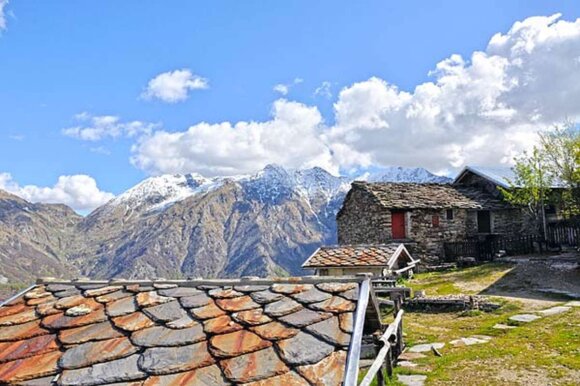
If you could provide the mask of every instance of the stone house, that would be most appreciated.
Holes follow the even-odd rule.
[[[443,242],[463,241],[470,238],[482,238],[498,235],[507,235],[518,234],[524,228],[524,220],[521,209],[508,204],[499,196],[471,184],[458,181],[454,184],[378,183],[357,182],[353,183],[337,216],[338,240],[340,245],[363,244],[381,244],[395,242],[404,243],[413,255],[428,262],[435,262],[444,256]]]
[[[393,274],[401,274],[410,270],[414,269],[419,260],[414,260],[404,245],[399,243],[392,243],[391,244],[359,245],[323,246],[316,250],[304,263],[302,267],[306,269],[314,269],[319,276],[333,276],[354,275],[362,273],[370,273],[376,277],[385,276]]]

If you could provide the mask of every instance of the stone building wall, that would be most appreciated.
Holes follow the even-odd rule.
[[[357,187],[353,186],[347,195],[344,201],[343,206],[337,216],[338,239],[338,243],[343,245],[350,244],[379,244],[388,242],[391,238],[391,216],[390,211],[381,206],[372,195]]]

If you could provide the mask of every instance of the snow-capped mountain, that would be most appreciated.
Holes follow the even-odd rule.
[[[0,221],[0,264],[0,275],[11,282],[26,281],[36,275],[85,276],[97,278],[123,277],[128,278],[180,278],[189,276],[226,277],[302,274],[301,264],[319,245],[336,243],[336,215],[352,181],[358,177],[335,176],[320,168],[293,170],[274,165],[269,165],[253,175],[210,178],[195,174],[157,176],[146,179],[83,218],[63,205],[36,205],[10,195],[0,195],[0,208],[4,208],[6,221]],[[447,182],[422,169],[388,168],[365,175],[370,181]],[[19,219],[33,217],[26,229]],[[10,256],[20,256],[15,267]]]
[[[416,168],[394,167],[395,166],[383,168],[364,174],[359,178],[372,182],[403,182],[426,183],[450,183],[452,179],[445,177],[436,175],[423,168]]]

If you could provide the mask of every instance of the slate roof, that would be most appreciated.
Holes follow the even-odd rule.
[[[357,181],[352,184],[353,188],[357,188],[365,190],[374,196],[382,206],[392,209],[449,209],[453,208],[462,209],[486,209],[511,207],[502,200],[497,198],[492,195],[471,187],[457,186],[446,184],[441,184],[427,183],[423,184],[415,183],[372,183]]]
[[[302,266],[305,268],[328,267],[387,267],[392,266],[400,254],[405,254],[408,260],[412,260],[409,253],[406,249],[403,244],[397,243],[390,244],[356,245],[322,246],[309,257]]]
[[[504,166],[505,167],[498,166],[494,167],[482,166],[475,166],[465,166],[453,181],[454,184],[460,183],[462,178],[468,173],[472,173],[484,178],[499,186],[508,189],[510,186],[510,182],[514,183],[516,179],[516,175],[512,167]],[[551,188],[561,188],[565,186],[562,181],[554,180],[552,184]],[[515,186],[522,187],[517,185]]]
[[[368,277],[345,277],[223,280],[219,281],[81,281],[69,282],[45,280],[0,307],[0,384],[37,385],[207,385],[336,385],[348,377],[356,379],[362,329],[375,328],[366,324],[372,321],[380,328],[376,303],[368,301],[373,297]],[[369,312],[376,316],[364,318]]]

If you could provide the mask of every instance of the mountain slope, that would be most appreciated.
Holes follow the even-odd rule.
[[[301,263],[321,244],[337,242],[335,217],[350,186],[350,178],[334,176],[322,169],[288,170],[272,164],[254,175],[223,178],[208,178],[195,174],[152,177],[143,181],[83,218],[65,206],[31,204],[10,194],[0,197],[0,273],[13,281],[30,281],[34,276],[46,275],[67,277],[81,275],[98,278],[122,277],[127,278],[163,277],[168,278],[191,277],[237,277],[247,275],[301,275]],[[378,171],[368,177],[374,180],[391,181],[433,182],[437,177],[422,169],[391,168]]]

